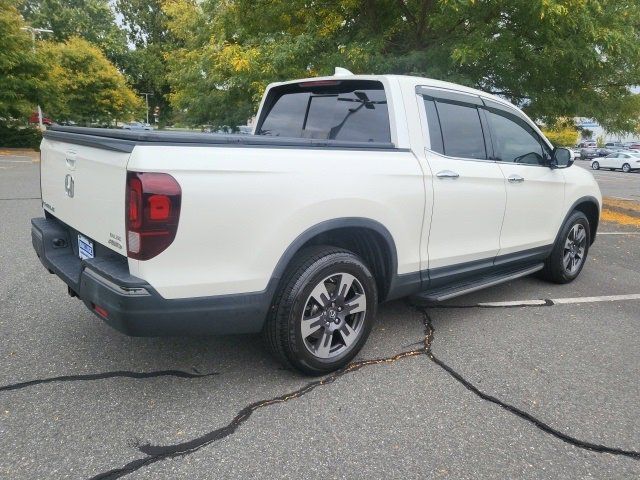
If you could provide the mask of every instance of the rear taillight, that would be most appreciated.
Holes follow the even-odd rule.
[[[175,179],[169,174],[157,173],[128,172],[127,177],[126,206],[127,234],[127,251],[129,257],[140,260],[147,260],[154,257],[166,249],[174,240],[177,230],[180,213],[181,195],[181,188]]]

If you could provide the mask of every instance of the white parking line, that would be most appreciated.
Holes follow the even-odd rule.
[[[640,235],[640,232],[598,232],[597,235]]]
[[[521,300],[519,301],[517,300],[515,301],[488,302],[479,303],[476,305],[486,307],[500,307],[523,306],[527,306],[544,305],[548,303],[544,300]]]
[[[568,304],[585,303],[606,302],[630,300],[640,300],[640,294],[626,294],[624,295],[596,296],[590,297],[575,297],[552,299],[548,299],[554,304]],[[477,304],[478,306],[489,307],[529,306],[542,305],[548,304],[549,300],[522,300],[520,301],[486,302]]]
[[[624,295],[599,296],[589,297],[562,298],[558,299],[551,299],[553,303],[560,304],[588,303],[601,302],[615,301],[632,300],[640,300],[640,294],[628,294]]]

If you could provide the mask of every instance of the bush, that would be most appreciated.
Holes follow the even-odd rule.
[[[42,139],[42,133],[39,129],[31,127],[23,127],[11,126],[0,124],[0,147],[19,148],[32,148],[38,150]]]
[[[569,146],[573,146],[577,143],[579,136],[578,130],[571,126],[561,125],[550,129],[543,129],[542,131],[555,147],[560,146],[564,147]]]

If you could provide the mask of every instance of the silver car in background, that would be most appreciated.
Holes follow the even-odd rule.
[[[136,122],[128,122],[130,123],[125,123],[122,127],[122,129],[127,130],[142,130],[151,131],[154,129],[148,123]]]

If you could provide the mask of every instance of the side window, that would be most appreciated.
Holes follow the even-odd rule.
[[[439,120],[434,101],[424,97],[426,115],[431,146],[431,150],[439,153],[444,154],[442,135]]]
[[[444,154],[449,156],[466,158],[483,159],[487,158],[483,133],[479,113],[476,107],[471,105],[465,105],[440,101],[436,101],[436,108],[439,119],[442,135]]]
[[[486,109],[487,116],[492,128],[493,134],[495,156],[497,161],[509,162],[533,165],[546,165],[546,157],[550,154],[543,147],[541,140],[534,130],[523,120],[514,115],[491,109]]]

